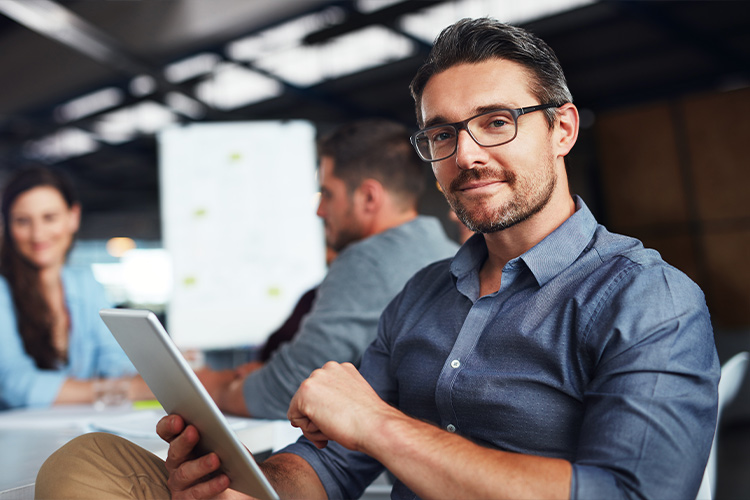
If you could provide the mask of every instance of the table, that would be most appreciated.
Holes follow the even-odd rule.
[[[167,446],[155,433],[155,424],[165,413],[159,409],[135,410],[130,407],[112,408],[97,410],[88,405],[66,405],[47,409],[25,409],[0,412],[0,500],[22,500],[33,499],[36,474],[49,455],[73,438],[84,433],[94,431],[112,432],[123,436],[162,457],[166,456]],[[240,439],[254,455],[277,450],[296,440],[301,433],[285,420],[265,420],[228,417],[230,424]]]

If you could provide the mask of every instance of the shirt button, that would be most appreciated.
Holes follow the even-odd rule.
[[[456,431],[456,427],[452,424],[448,424],[446,428],[447,431],[451,433],[453,433]]]
[[[460,367],[461,364],[459,360],[456,359],[451,362],[451,366],[452,368],[456,368]]]

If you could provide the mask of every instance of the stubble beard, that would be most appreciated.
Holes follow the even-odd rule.
[[[350,208],[345,217],[345,223],[339,229],[337,233],[330,238],[326,238],[326,245],[337,252],[344,250],[347,246],[364,238],[364,232],[354,215],[353,210]]]
[[[456,178],[452,181],[448,190],[443,190],[449,204],[461,222],[474,232],[489,233],[505,230],[530,218],[541,211],[550,201],[554,192],[557,182],[551,157],[545,160],[546,167],[536,175],[526,178],[519,178],[514,172],[504,172],[500,169],[490,167],[462,170]],[[455,194],[461,186],[469,180],[503,179],[514,194],[510,200],[498,206],[479,206],[475,208],[467,207],[459,197]]]

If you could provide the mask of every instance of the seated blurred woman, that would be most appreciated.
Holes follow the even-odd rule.
[[[136,371],[97,314],[101,307],[110,307],[102,288],[88,271],[65,266],[67,256],[79,226],[81,208],[69,181],[60,174],[46,168],[31,168],[19,172],[9,180],[2,194],[3,239],[0,249],[0,408],[35,407],[66,403],[88,403],[94,400],[93,377],[133,375]],[[131,400],[152,397],[143,381],[139,377],[128,389]]]

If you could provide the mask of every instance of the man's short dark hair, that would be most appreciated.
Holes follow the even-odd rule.
[[[384,119],[366,119],[348,123],[338,128],[318,141],[318,156],[332,158],[334,162],[333,174],[345,182],[350,193],[354,192],[366,178],[376,179],[390,192],[410,205],[415,206],[424,188],[424,163],[415,155],[409,140],[409,131],[404,125]]]
[[[414,77],[410,86],[411,94],[415,101],[417,121],[422,126],[421,101],[424,88],[431,77],[456,65],[479,63],[495,58],[512,61],[520,64],[530,71],[532,76],[530,91],[538,100],[538,104],[554,103],[560,105],[572,101],[572,96],[568,88],[564,74],[555,53],[545,42],[531,33],[521,28],[505,24],[490,18],[467,19],[463,19],[444,29],[436,39],[429,55]],[[556,110],[552,108],[544,111],[550,126],[554,124]]]

